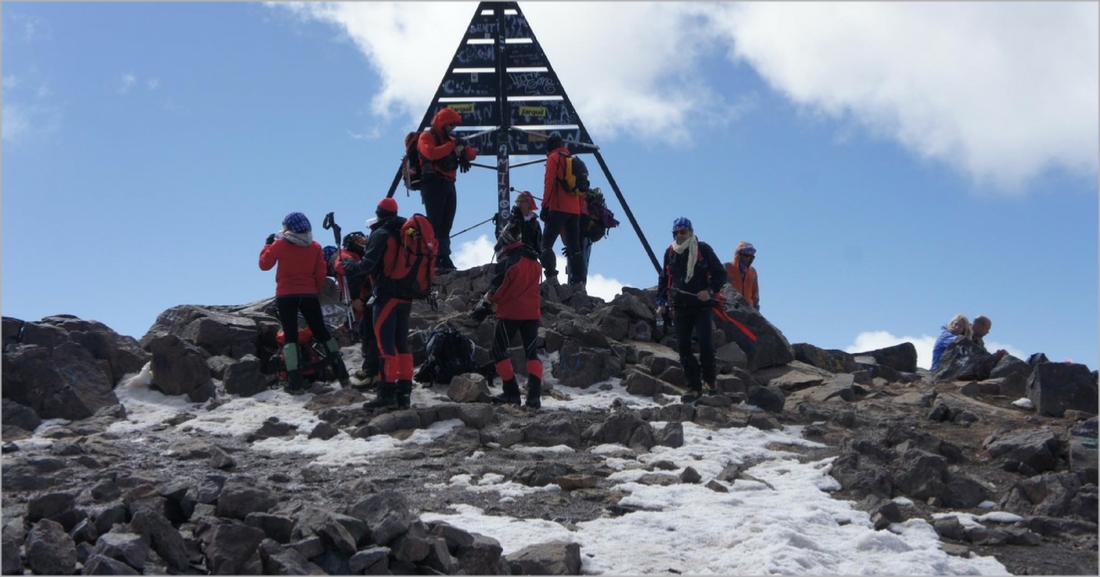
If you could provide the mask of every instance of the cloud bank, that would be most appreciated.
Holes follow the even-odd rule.
[[[535,2],[520,6],[590,131],[603,139],[660,137],[664,143],[690,144],[691,133],[736,120],[758,96],[722,94],[715,82],[731,72],[712,69],[712,56],[723,55],[736,64],[748,64],[777,92],[803,109],[810,120],[824,118],[862,128],[873,137],[894,142],[918,157],[950,166],[979,182],[1013,194],[1022,194],[1028,181],[1051,167],[1091,176],[1097,169],[1100,96],[1100,17],[1096,3],[573,3]],[[384,118],[418,122],[463,35],[477,3],[270,3],[304,20],[328,23],[359,49],[382,82],[371,102],[373,112]]]

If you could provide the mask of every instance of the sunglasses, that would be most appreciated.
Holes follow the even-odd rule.
[[[673,238],[674,237],[679,236],[685,234],[687,234],[691,231],[688,229],[677,229],[672,231]]]

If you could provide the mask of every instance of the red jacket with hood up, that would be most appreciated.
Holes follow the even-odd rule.
[[[276,275],[276,296],[307,295],[319,295],[324,288],[327,270],[322,248],[318,242],[312,240],[309,246],[301,246],[280,238],[271,244],[265,245],[259,256],[259,268],[265,272],[278,264]]]
[[[451,108],[442,108],[432,120],[431,129],[420,134],[417,146],[419,152],[424,158],[426,162],[431,162],[436,173],[443,178],[452,182],[456,181],[457,162],[452,169],[444,165],[443,161],[454,155],[456,144],[454,136],[444,136],[444,126],[452,123],[461,124],[461,116]],[[463,154],[467,160],[475,160],[478,152],[468,145],[463,150]]]

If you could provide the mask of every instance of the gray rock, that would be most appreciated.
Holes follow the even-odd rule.
[[[189,554],[184,538],[165,517],[146,511],[140,511],[135,513],[131,522],[131,529],[148,539],[153,550],[171,567],[180,571],[186,570],[189,566]]]
[[[936,369],[933,373],[933,378],[937,381],[979,381],[989,379],[992,371],[998,360],[983,348],[967,338],[960,338],[946,348],[940,359]]]
[[[986,438],[983,442],[983,446],[991,457],[999,462],[1001,466],[1010,465],[1012,470],[1018,468],[1015,463],[1024,463],[1037,472],[1054,470],[1058,463],[1057,455],[1060,449],[1060,439],[1049,429],[1018,429],[1009,431],[999,431]]]
[[[141,574],[133,568],[121,561],[99,554],[92,554],[84,563],[84,568],[81,574],[88,575],[137,575]]]
[[[630,394],[651,397],[655,396],[660,389],[660,381],[652,376],[646,373],[636,369],[627,370],[626,376],[623,381],[623,385]]]
[[[511,574],[536,575],[580,575],[581,564],[580,551],[580,545],[572,542],[558,541],[531,545],[514,552],[505,558],[511,569]]]
[[[808,343],[796,343],[791,346],[796,360],[833,373],[853,373],[859,368],[851,354],[835,349],[822,349]]]
[[[206,559],[209,570],[214,574],[243,574],[255,556],[258,562],[258,548],[264,537],[263,532],[256,528],[237,523],[221,523],[213,525],[201,522],[196,530],[196,536],[200,539],[202,552]]]
[[[2,415],[0,419],[5,426],[14,426],[29,432],[33,432],[42,422],[40,417],[31,408],[4,397],[2,400]],[[6,435],[4,440],[9,440]]]
[[[447,395],[449,399],[457,403],[464,403],[487,402],[491,395],[488,382],[483,375],[472,373],[468,373],[453,377],[447,389]]]
[[[20,552],[20,544],[15,538],[10,536],[5,532],[0,549],[0,574],[6,575],[23,574],[23,569],[22,560]]]
[[[121,561],[133,568],[139,570],[143,569],[149,559],[150,551],[149,539],[139,534],[124,532],[111,532],[100,536],[95,545],[95,554]]]
[[[351,571],[357,574],[386,574],[381,571],[388,571],[388,561],[391,551],[388,547],[377,546],[362,550],[352,555],[349,561],[349,567]],[[452,569],[456,566],[452,564],[447,566]],[[443,571],[447,574],[452,574],[454,573]],[[375,571],[370,570],[375,567]],[[443,549],[446,550],[445,544]]]
[[[575,449],[581,447],[581,435],[577,426],[572,420],[555,415],[540,415],[534,422],[522,428],[524,442],[538,446],[548,447],[564,445]]]
[[[202,350],[195,346],[180,340],[176,335],[169,334],[152,340],[148,345],[152,353],[153,387],[167,395],[185,395],[190,394],[212,379],[210,370],[205,361],[206,356]]]
[[[937,533],[943,538],[951,539],[957,541],[967,541],[966,531],[956,516],[949,516],[933,520],[933,527]]]
[[[447,546],[446,540],[440,537],[430,536],[426,539],[430,548],[427,556],[424,560],[424,564],[440,573],[449,575],[456,573],[459,568],[458,561],[450,552]],[[366,552],[362,551],[356,555]]]
[[[326,575],[325,571],[320,567],[310,561],[297,550],[292,548],[278,548],[270,551],[261,545],[260,552],[264,573],[276,575]]]
[[[900,344],[865,352],[856,353],[852,356],[871,356],[876,364],[902,372],[913,373],[917,371],[917,352],[915,346],[910,342],[905,342]],[[853,372],[851,371],[834,371],[838,372]]]
[[[12,352],[4,351],[2,365],[3,381],[1,385],[3,396],[31,409],[42,419],[56,418],[78,420],[93,416],[99,409],[118,404],[118,400],[113,391],[113,383],[98,362],[86,349],[76,343],[65,341],[52,349],[31,345],[17,345]]]
[[[1097,384],[1093,375],[1085,365],[1070,363],[1039,363],[1034,368],[1026,384],[1027,396],[1032,402],[1038,414],[1060,417],[1069,409],[1083,411],[1095,414],[1097,410]]]
[[[293,531],[296,524],[294,520],[285,516],[258,512],[248,513],[245,519],[245,524],[259,529],[264,532],[267,538],[271,539],[281,544],[286,544],[290,542],[293,536]]]
[[[223,487],[217,501],[217,512],[218,516],[238,519],[243,521],[248,514],[256,512],[267,513],[274,507],[277,501],[274,495],[269,491],[252,486],[243,481],[232,481]]]
[[[675,448],[683,447],[684,439],[684,435],[682,422],[668,422],[661,430],[654,433],[653,439],[655,444]]]
[[[496,539],[475,533],[471,533],[473,540],[469,545],[459,547],[455,555],[462,570],[471,575],[496,575],[502,573],[501,560],[502,547]]]
[[[251,354],[246,354],[238,361],[228,366],[224,372],[223,381],[227,393],[245,397],[250,397],[267,390],[267,380],[261,373],[261,364],[259,359]]]
[[[37,522],[28,533],[24,547],[26,564],[34,573],[42,575],[65,575],[72,574],[75,570],[77,561],[75,544],[60,524],[46,518]]]
[[[408,530],[414,519],[407,499],[403,494],[388,489],[358,502],[349,510],[348,514],[366,523],[369,530],[370,542],[379,545],[389,545],[394,539]]]
[[[747,393],[747,399],[748,403],[768,412],[775,413],[782,413],[786,399],[782,392],[769,386],[751,386]]]

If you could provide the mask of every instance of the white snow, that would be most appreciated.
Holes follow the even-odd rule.
[[[821,446],[801,437],[801,427],[789,427],[782,431],[764,431],[750,427],[711,430],[686,421],[682,448],[657,447],[640,456],[620,445],[603,445],[582,449],[603,458],[614,473],[608,478],[625,496],[619,504],[637,511],[575,523],[571,528],[553,521],[492,516],[474,506],[455,504],[445,513],[423,513],[423,521],[441,521],[498,539],[506,555],[535,543],[559,540],[580,543],[584,574],[792,574],[805,575],[1008,574],[1004,566],[992,557],[961,558],[945,554],[930,523],[915,518],[875,532],[867,513],[853,509],[853,503],[832,498],[828,491],[840,488],[828,472],[832,459],[804,462],[783,447]],[[303,408],[311,395],[292,396],[274,389],[249,398],[223,396],[224,403],[210,410],[183,397],[169,397],[149,388],[147,370],[115,389],[129,416],[108,429],[119,434],[137,434],[183,411],[196,417],[173,427],[182,437],[194,429],[221,436],[243,436],[256,431],[270,416],[298,426],[298,435],[253,442],[253,450],[274,454],[310,455],[318,465],[367,465],[409,445],[428,445],[462,423],[456,420],[436,423],[401,440],[385,435],[355,440],[343,432],[329,440],[307,439],[318,418]],[[543,410],[607,410],[617,401],[632,408],[657,406],[653,400],[627,394],[617,378],[583,389],[562,386],[550,376],[547,362],[547,383],[570,400],[543,397]],[[502,502],[562,490],[556,486],[530,487],[506,479],[497,472],[480,475],[454,475],[446,485],[471,491],[498,494]],[[651,472],[679,476],[688,465],[702,475],[702,483],[661,486],[639,484],[651,464],[660,460],[675,462],[679,469]],[[745,478],[723,483],[727,494],[704,487],[731,463],[740,465]],[[414,388],[414,407],[446,402],[441,388]],[[983,521],[1013,522],[1015,515],[993,511],[980,516],[950,512],[966,525]],[[511,449],[550,456],[575,450],[564,446],[544,448],[516,446]],[[900,497],[894,500],[903,506],[910,501]],[[467,458],[483,458],[483,450]],[[655,430],[666,424],[654,422]]]

